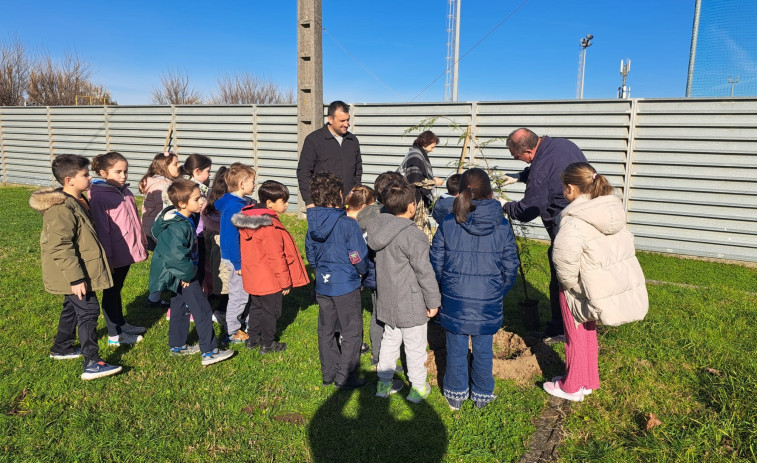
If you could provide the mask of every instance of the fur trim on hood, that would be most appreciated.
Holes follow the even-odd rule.
[[[272,217],[268,214],[247,215],[243,213],[238,213],[233,215],[231,220],[232,224],[238,228],[257,229],[265,226],[269,226],[273,225]]]
[[[33,192],[29,200],[30,207],[40,213],[44,213],[49,209],[54,206],[62,204],[65,202],[66,196],[60,187],[48,187]]]

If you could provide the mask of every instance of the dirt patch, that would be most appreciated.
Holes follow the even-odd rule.
[[[301,415],[297,413],[286,413],[274,416],[273,419],[277,421],[289,423],[294,424],[301,425],[305,423],[305,418]]]
[[[512,380],[521,385],[527,385],[532,384],[531,379],[536,375],[541,375],[542,371],[536,356],[525,340],[515,333],[500,330],[493,338],[493,349],[494,353],[493,366],[493,374],[495,378]],[[444,346],[444,330],[437,326],[429,325],[429,344],[431,351],[428,355],[426,366],[429,372],[434,378],[433,382],[437,385],[441,384],[446,363],[446,350]]]
[[[521,458],[519,463],[539,463],[556,461],[558,456],[557,452],[557,448],[560,443],[562,435],[562,423],[564,419],[570,411],[570,402],[554,397],[550,396],[548,403],[534,423],[536,431],[531,437],[527,450]]]

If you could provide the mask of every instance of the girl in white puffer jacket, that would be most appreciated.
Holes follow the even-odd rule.
[[[632,234],[626,227],[626,221],[621,199],[613,194],[613,188],[605,177],[601,175],[588,163],[578,162],[568,166],[562,176],[565,198],[572,202],[562,211],[559,231],[554,241],[553,260],[561,287],[560,302],[566,337],[566,375],[544,383],[544,388],[548,393],[568,400],[579,401],[599,386],[596,320],[612,326],[642,319],[648,311],[648,300],[644,276],[635,254]]]

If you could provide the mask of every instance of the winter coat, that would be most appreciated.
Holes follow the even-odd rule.
[[[339,296],[347,294],[361,287],[361,275],[366,273],[368,269],[367,259],[368,249],[357,221],[347,216],[343,209],[327,207],[310,207],[307,211],[308,230],[306,236],[306,253],[308,261],[315,271],[316,293],[327,296]]]
[[[375,218],[379,217],[382,206],[377,201],[372,204],[367,206],[357,214],[358,223],[363,233],[363,237],[367,240],[367,227]],[[375,251],[369,248],[368,251],[368,271],[363,277],[362,283],[364,287],[373,291],[377,290],[375,261],[376,255]]]
[[[239,213],[243,208],[249,204],[249,199],[240,197],[232,193],[227,193],[215,202],[215,208],[221,213],[220,226],[220,245],[222,258],[230,261],[233,265],[235,270],[241,270],[241,260],[239,230],[232,224],[231,220],[233,215]]]
[[[525,182],[526,187],[523,199],[506,203],[504,209],[511,218],[523,222],[528,222],[540,216],[551,240],[557,235],[560,212],[569,204],[564,197],[561,176],[567,166],[575,162],[587,162],[583,153],[572,141],[562,138],[552,138],[544,135],[541,140],[532,162],[520,175],[520,181]]]
[[[438,284],[429,261],[428,238],[411,220],[383,212],[380,217],[369,224],[367,232],[367,241],[370,248],[376,252],[377,276],[377,319],[394,328],[406,328],[423,325],[428,321],[426,309],[438,308],[441,303]]]
[[[423,198],[425,207],[430,206],[433,200],[433,189],[435,185],[433,171],[428,154],[423,148],[412,146],[402,162],[397,172],[403,175],[408,182],[415,187],[416,203]]]
[[[448,214],[453,213],[453,207],[455,196],[450,195],[447,193],[443,194],[435,201],[432,212],[432,216],[437,224],[441,224],[443,220]]]
[[[289,288],[304,286],[310,282],[299,251],[293,238],[283,225],[274,211],[260,206],[248,206],[232,217],[232,224],[239,228],[242,265],[242,279],[245,291],[250,294],[260,296],[277,293]]]
[[[209,187],[203,183],[196,180],[192,175],[186,175],[182,178],[193,181],[197,185],[200,190],[201,196],[204,200],[207,200],[208,193],[209,191]],[[197,214],[197,216],[193,218],[197,224],[196,232],[199,238],[203,236],[204,228],[204,224],[201,218],[201,214]],[[203,203],[203,209],[207,203]]]
[[[134,196],[128,188],[128,184],[120,188],[109,184],[101,180],[94,180],[91,185],[89,193],[91,211],[99,238],[106,252],[111,269],[130,265],[147,259],[147,241],[142,229],[137,210]]]
[[[63,192],[61,188],[45,188],[32,193],[28,204],[43,215],[40,240],[42,275],[45,290],[53,294],[72,294],[71,286],[86,281],[88,291],[97,291],[109,288],[113,285],[111,271],[107,261],[106,252],[98,238],[96,230],[89,214],[75,198]]]
[[[164,192],[173,181],[163,176],[152,176],[145,179],[144,196],[144,200],[142,204],[141,213],[142,228],[144,233],[148,236],[155,237],[151,235],[152,231],[152,226],[158,214],[166,207],[170,205],[164,202],[163,195]]]
[[[181,281],[188,282],[195,278],[199,260],[198,243],[194,224],[190,219],[179,214],[174,206],[169,206],[159,214],[154,223],[152,233],[157,242],[151,265],[149,279],[149,292],[155,292],[167,289],[176,292]]]
[[[343,183],[343,194],[345,198],[355,185],[360,184],[363,171],[359,140],[350,132],[346,132],[340,145],[329,129],[327,124],[309,134],[304,140],[302,150],[297,169],[298,184],[302,200],[306,205],[313,203],[310,191],[310,180],[315,174],[326,171],[334,173]]]
[[[448,331],[458,334],[485,335],[497,333],[503,322],[503,298],[513,285],[517,274],[518,260],[515,241],[510,226],[502,214],[500,203],[493,199],[472,201],[476,209],[468,213],[466,222],[458,224],[452,214],[444,218],[434,237],[430,253],[430,260],[441,287],[442,301],[440,312],[441,325]]]
[[[577,198],[563,210],[559,232],[554,242],[553,261],[569,307],[577,324],[598,319],[604,324],[614,326],[643,319],[648,310],[648,297],[643,273],[635,254],[633,234],[627,229],[624,210],[620,198],[613,195],[601,196],[593,199],[583,195]]]

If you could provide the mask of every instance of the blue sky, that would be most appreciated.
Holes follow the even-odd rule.
[[[591,32],[596,37],[587,54],[584,98],[615,98],[621,79],[619,72],[620,59],[633,60],[628,80],[633,98],[684,97],[695,0],[583,0],[502,0],[492,1],[462,0],[460,51],[462,55],[506,17],[512,14],[498,29],[460,61],[459,101],[573,99],[575,95],[580,38]],[[76,2],[0,0],[0,41],[16,35],[30,48],[47,50],[56,57],[71,49],[94,64],[96,82],[105,84],[119,104],[150,104],[150,91],[159,84],[162,72],[179,69],[188,74],[191,85],[207,96],[213,92],[218,77],[226,73],[251,72],[270,79],[287,89],[296,87],[296,0],[272,2],[248,1],[145,1],[111,2],[81,0]],[[419,0],[400,2],[341,2],[323,0],[324,101],[339,99],[354,102],[442,101],[444,76],[420,93],[445,70],[447,0]],[[342,50],[338,43],[384,83],[379,82]]]

